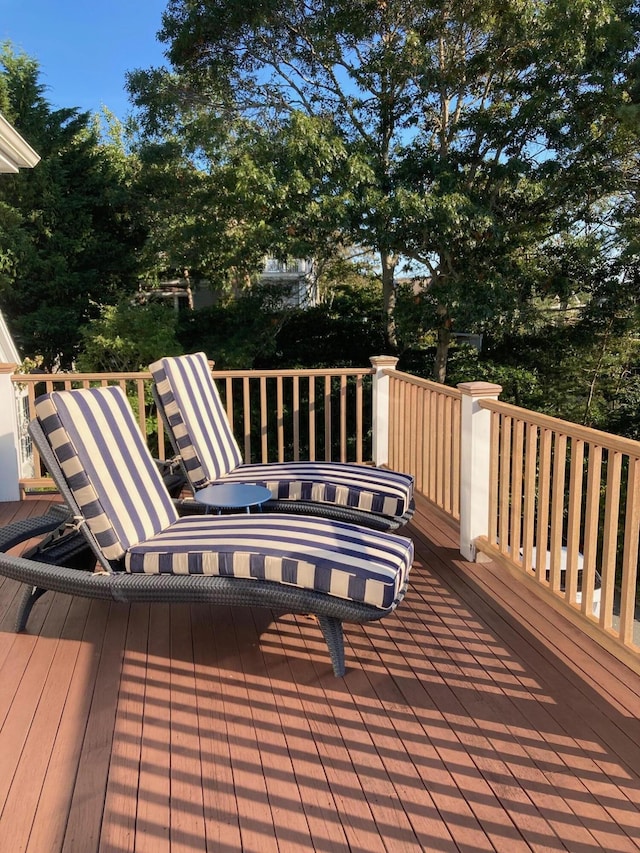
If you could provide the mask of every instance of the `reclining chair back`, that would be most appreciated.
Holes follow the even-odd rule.
[[[177,512],[135,420],[124,391],[118,386],[50,392],[36,400],[36,416],[80,512],[105,558],[110,561],[118,561],[133,546],[159,533],[177,519]]]
[[[297,505],[299,511],[314,514],[318,513],[380,529],[392,529],[407,521],[412,512],[413,478],[409,475],[381,468],[338,462],[290,462],[242,464],[242,457],[203,352],[174,358],[163,358],[149,366],[155,385],[154,391],[160,415],[166,426],[176,453],[181,459],[192,489],[196,491],[222,478],[228,483],[254,483],[269,488],[280,509]]]
[[[194,490],[201,488],[229,473],[243,462],[241,451],[233,434],[217,388],[211,376],[209,364],[204,352],[178,358],[163,358],[150,366],[162,412],[175,445],[174,449],[181,458],[189,480]]]

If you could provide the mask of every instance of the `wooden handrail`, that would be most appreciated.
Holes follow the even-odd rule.
[[[460,416],[461,392],[457,389],[395,370],[386,369],[385,373],[390,377],[390,428],[389,467],[414,475],[417,490],[456,521],[460,519]]]
[[[636,455],[640,453],[640,441],[627,438],[577,424],[500,401],[492,400],[483,400],[478,404],[482,407],[498,414],[502,414],[527,423],[533,424],[542,429],[549,429],[583,441],[631,455]]]
[[[640,531],[640,442],[494,400],[482,399],[478,405],[491,415],[491,463],[488,535],[478,540],[478,549],[491,556],[498,556],[560,600],[590,625],[597,624],[607,647],[617,644],[627,651],[640,652],[640,625],[635,617],[638,604],[638,570]]]
[[[492,423],[486,443],[487,533],[476,540],[477,549],[504,562],[583,621],[586,629],[630,656],[637,653],[638,554],[640,545],[640,443],[481,396],[476,402]],[[325,458],[364,463],[371,460],[372,417],[369,386],[376,371],[369,368],[338,368],[334,369],[240,370],[212,370],[246,461]],[[461,492],[461,391],[381,365],[389,389],[383,408],[388,427],[388,466],[414,475],[418,491],[453,519],[460,520]],[[38,384],[46,390],[116,383],[127,389],[141,427],[157,454],[163,459],[166,447],[162,430],[159,435],[148,386],[149,372],[101,374],[14,374],[11,381],[24,388],[31,417]],[[22,480],[23,488],[40,488],[44,483],[36,455],[34,477]]]
[[[365,383],[373,372],[371,368],[329,368],[325,369],[212,370],[212,376],[218,381],[229,419],[247,461],[279,461],[320,458],[363,463],[371,460],[370,448],[364,446],[370,431],[370,413],[365,416]],[[164,460],[169,446],[161,429],[158,433],[156,415],[147,386],[151,379],[149,371],[127,373],[91,373],[13,374],[12,380],[16,387],[26,389],[29,419],[34,416],[37,386],[43,391],[117,384],[127,390],[140,427],[155,455]],[[21,479],[22,490],[42,487],[40,460],[34,450],[34,476]]]

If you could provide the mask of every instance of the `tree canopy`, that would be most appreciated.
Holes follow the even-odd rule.
[[[15,53],[7,43],[0,53],[0,102],[6,116],[42,156],[37,168],[14,175],[4,175],[0,185],[0,305],[25,356],[42,355],[44,368],[70,367],[80,343],[80,327],[99,311],[99,305],[117,302],[122,292],[136,288],[138,265],[137,251],[143,237],[139,229],[138,205],[131,184],[130,163],[117,141],[104,142],[94,118],[73,108],[52,110],[45,97],[37,60]]]
[[[257,225],[272,236],[277,225],[282,235],[326,245],[327,239],[370,247],[378,255],[389,344],[397,344],[394,316],[397,272],[404,263],[417,263],[426,275],[422,306],[426,328],[437,329],[436,377],[444,379],[450,332],[515,327],[538,294],[559,295],[594,285],[579,278],[603,255],[606,229],[598,219],[623,189],[620,164],[625,142],[619,114],[630,98],[628,68],[636,54],[638,29],[635,6],[618,0],[586,0],[576,5],[557,0],[486,0],[421,2],[357,0],[338,4],[320,0],[249,3],[234,0],[170,0],[160,36],[167,44],[173,72],[147,71],[131,76],[131,87],[156,123],[179,103],[193,150],[211,152],[212,129],[233,128],[237,140],[252,142],[240,148],[252,206],[233,220],[245,222],[258,210]],[[228,197],[238,204],[241,186],[236,184]],[[261,194],[266,203],[264,212],[253,200]],[[285,163],[289,180],[276,169]]]

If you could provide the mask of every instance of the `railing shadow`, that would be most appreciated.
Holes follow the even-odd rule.
[[[197,851],[309,849],[369,851],[391,849],[434,851],[542,848],[616,852],[637,847],[640,827],[640,723],[630,710],[590,679],[604,674],[603,655],[591,663],[563,656],[553,645],[559,617],[540,611],[529,621],[510,605],[508,589],[501,595],[452,549],[412,526],[418,550],[410,591],[396,613],[378,623],[346,627],[348,672],[343,680],[334,678],[322,634],[313,618],[272,614],[269,610],[183,605],[112,605],[49,594],[36,605],[27,636],[0,638],[24,648],[26,680],[35,681],[48,647],[78,649],[65,703],[58,699],[60,736],[51,731],[49,751],[29,769],[32,787],[50,801],[53,780],[64,809],[63,834],[41,849],[118,851],[175,846]],[[31,790],[22,793],[34,805],[29,832],[41,840],[48,838],[43,808]],[[25,728],[25,747],[32,756],[46,720],[44,707]],[[64,669],[52,664],[45,675],[50,686]],[[9,624],[13,599],[6,595],[4,625]],[[12,729],[3,727],[0,736],[5,745]],[[549,616],[546,635],[536,627]]]

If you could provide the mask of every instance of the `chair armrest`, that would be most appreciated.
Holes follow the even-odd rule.
[[[69,510],[62,505],[60,510],[55,509],[43,516],[37,516],[13,522],[0,530],[0,552],[5,552],[19,544],[37,536],[42,536],[65,524],[71,517]]]

